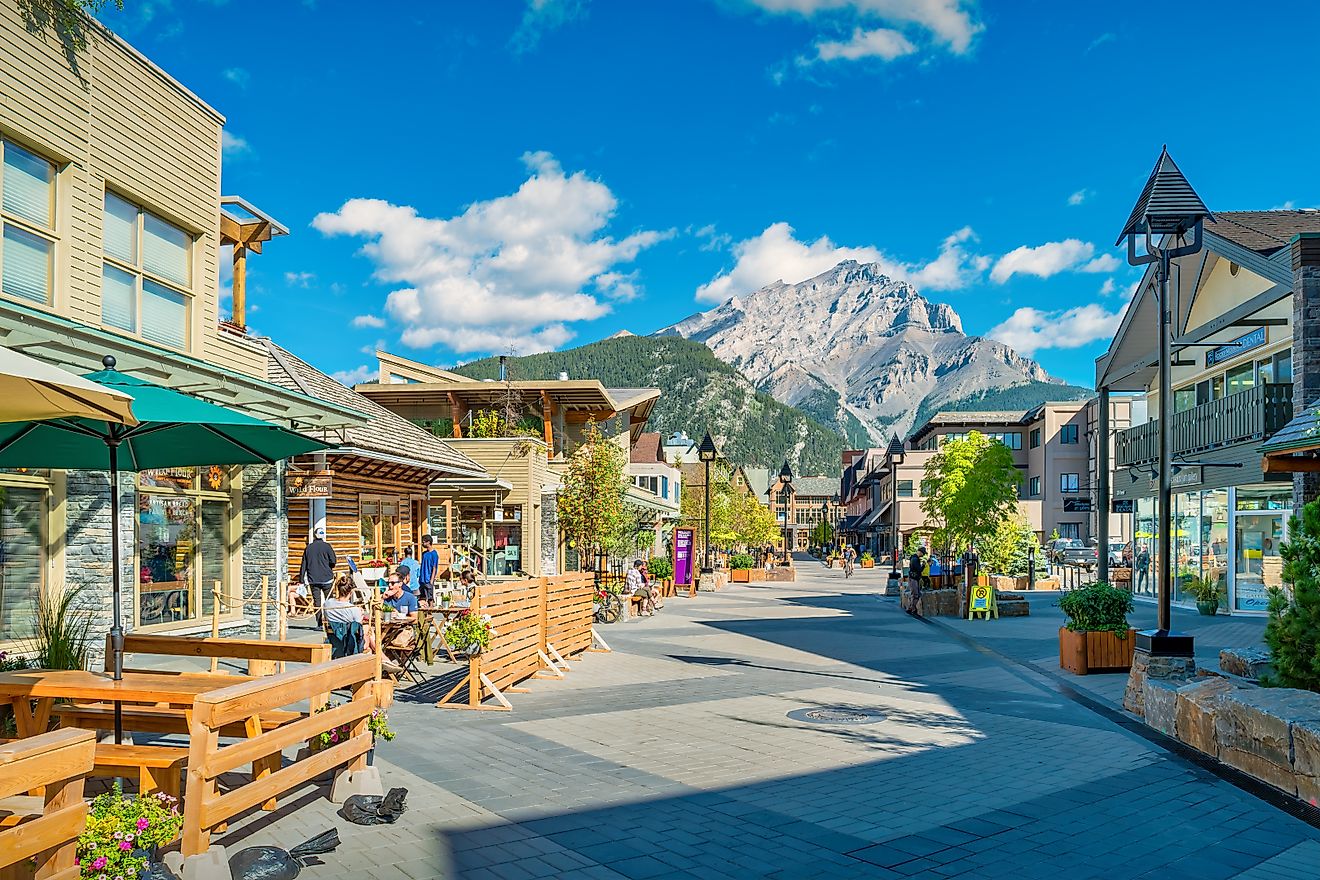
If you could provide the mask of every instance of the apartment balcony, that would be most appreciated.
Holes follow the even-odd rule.
[[[1175,458],[1248,442],[1265,440],[1286,425],[1293,416],[1291,384],[1266,383],[1195,407],[1173,415],[1172,448]],[[1159,421],[1153,420],[1145,424],[1118,432],[1115,441],[1115,466],[1120,467],[1150,464],[1158,460]]]

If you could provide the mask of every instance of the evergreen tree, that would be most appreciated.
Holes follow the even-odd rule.
[[[1284,581],[1291,584],[1291,595],[1278,587],[1270,588],[1267,623],[1264,638],[1272,653],[1273,673],[1265,683],[1269,685],[1320,691],[1320,501],[1313,501],[1304,505],[1300,519],[1294,515],[1289,522],[1290,540],[1281,545],[1280,554],[1284,562],[1282,572]]]

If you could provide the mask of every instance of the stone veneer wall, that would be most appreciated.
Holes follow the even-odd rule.
[[[268,599],[279,601],[281,584],[287,582],[287,527],[286,505],[282,489],[284,464],[248,466],[243,469],[242,589],[245,598],[260,598],[262,590],[262,576],[267,578]],[[260,637],[260,603],[248,602],[243,606],[248,625],[226,630],[226,634],[235,637]],[[267,637],[276,636],[278,625],[277,607],[267,604]]]
[[[540,528],[541,572],[542,576],[553,576],[559,574],[558,549],[559,537],[557,515],[557,492],[544,492],[541,497],[541,523]]]
[[[1291,264],[1293,276],[1292,357],[1293,385],[1293,412],[1300,413],[1320,402],[1320,237],[1303,233],[1291,243]],[[1300,517],[1303,504],[1320,496],[1320,473],[1300,472],[1293,475],[1293,490],[1294,512]]]

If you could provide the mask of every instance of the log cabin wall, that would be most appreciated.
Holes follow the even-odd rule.
[[[438,475],[433,471],[357,456],[329,456],[325,466],[334,472],[332,497],[326,500],[326,537],[333,547],[339,560],[338,573],[347,573],[347,558],[362,559],[362,501],[397,504],[397,551],[410,546],[416,555],[425,523],[414,523],[414,509],[419,508],[425,517],[425,503],[430,483]],[[288,503],[289,577],[296,580],[301,567],[302,553],[309,539],[310,500],[292,499]],[[308,471],[317,467],[311,459],[298,460],[297,466]]]

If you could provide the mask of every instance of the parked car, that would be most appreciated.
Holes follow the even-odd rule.
[[[1128,543],[1121,541],[1109,541],[1108,562],[1110,566],[1119,567],[1127,567],[1129,562],[1124,559],[1124,551]]]
[[[1079,539],[1061,539],[1052,542],[1050,549],[1052,560],[1057,564],[1095,565],[1098,561],[1098,548],[1089,546]]]

